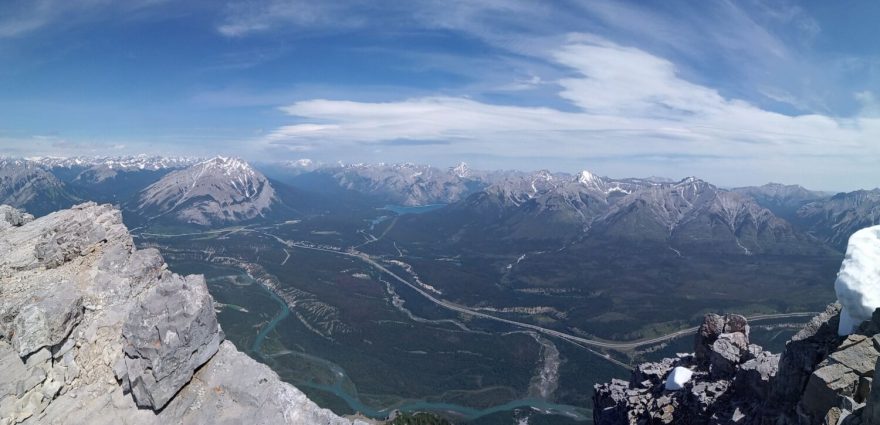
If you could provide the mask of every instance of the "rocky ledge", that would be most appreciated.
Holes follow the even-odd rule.
[[[216,318],[213,303],[202,276],[180,276],[168,271],[158,251],[151,249],[137,251],[117,209],[88,203],[37,219],[5,206],[0,206],[0,396],[0,424],[240,424],[349,424],[354,423],[317,406],[296,388],[279,380],[273,371],[240,352],[225,339]]]
[[[789,341],[782,355],[771,354],[748,342],[749,328],[744,318],[737,315],[720,316],[712,314],[706,316],[695,337],[694,352],[656,363],[645,363],[636,367],[629,381],[617,380],[596,386],[594,396],[594,418],[597,425],[624,424],[813,424],[836,425],[880,424],[880,370],[877,366],[880,355],[880,309],[876,310],[872,318],[862,323],[854,334],[839,336],[840,305],[834,304],[817,316]],[[680,379],[679,368],[686,368],[685,379]]]

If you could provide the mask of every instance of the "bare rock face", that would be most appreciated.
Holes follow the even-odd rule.
[[[12,227],[19,227],[30,222],[34,219],[33,215],[25,213],[7,205],[0,205],[0,229],[4,229]]]
[[[93,203],[88,203],[73,208],[81,213],[53,223],[40,234],[34,250],[34,254],[39,263],[47,268],[56,267],[78,256],[83,255],[95,247],[97,243],[112,240],[122,240],[128,237],[127,230],[121,225],[122,219],[119,211],[109,211],[105,209],[98,209],[99,213],[92,212],[92,208],[98,207]]]
[[[138,406],[160,410],[192,377],[193,371],[207,361],[216,353],[224,337],[216,318],[203,276],[190,276],[185,278],[177,275],[164,274],[155,287],[151,288],[141,304],[132,309],[122,329],[125,355],[117,367],[117,377],[132,394]]]
[[[779,412],[790,410],[798,403],[811,375],[819,363],[825,359],[839,345],[841,338],[837,335],[840,307],[837,303],[828,306],[824,312],[815,317],[787,343],[786,350],[782,353],[779,364],[779,370],[772,389],[771,396],[772,405],[779,406]]]
[[[12,330],[11,342],[20,357],[25,357],[45,347],[52,347],[64,341],[81,318],[83,311],[82,295],[68,281],[57,284],[52,290],[36,295],[34,301],[21,308],[16,316]]]
[[[231,424],[315,424],[338,425],[353,423],[313,404],[301,391],[281,381],[275,373],[237,350],[230,342],[224,342],[203,277],[172,275],[156,249],[136,250],[117,209],[89,203],[32,220],[25,215],[0,206],[0,244],[0,425],[25,424]]]
[[[876,310],[871,319],[860,324],[856,332],[845,337],[838,336],[840,305],[832,304],[822,313],[815,317],[787,343],[785,351],[780,355],[772,354],[749,342],[745,336],[749,325],[738,317],[728,326],[731,321],[716,315],[707,315],[695,339],[695,350],[704,355],[683,355],[657,363],[647,363],[636,367],[631,382],[615,380],[608,384],[596,385],[594,419],[597,424],[643,424],[652,423],[790,425],[880,425],[880,335],[880,309]],[[657,384],[664,374],[668,375],[673,367],[689,367],[694,372],[692,379],[677,391],[669,391]]]
[[[753,413],[754,408],[770,391],[772,377],[776,376],[779,357],[764,351],[758,346],[748,342],[749,327],[745,317],[737,315],[722,316],[707,314],[696,335],[693,355],[680,355],[676,358],[636,366],[630,382],[615,380],[608,384],[596,385],[594,397],[594,423],[609,424],[685,423],[689,424],[738,423]],[[693,373],[688,381],[671,389],[664,383],[677,368],[686,368]]]

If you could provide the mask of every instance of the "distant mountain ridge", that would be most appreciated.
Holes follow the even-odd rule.
[[[405,163],[388,165],[384,164],[370,165],[361,164],[336,166],[316,169],[315,172],[324,174],[330,177],[342,188],[381,197],[392,203],[409,206],[455,202],[462,199],[476,190],[485,186],[485,178],[474,173],[464,163],[444,170],[432,166]]]
[[[529,175],[510,176],[440,210],[417,216],[403,217],[391,234],[406,238],[409,231],[423,232],[433,229],[452,236],[452,240],[461,242],[491,239],[512,242],[517,240],[572,241],[586,239],[633,243],[649,243],[665,244],[675,249],[735,253],[748,255],[764,252],[801,252],[813,246],[812,239],[747,195],[722,189],[692,176],[675,183],[664,183],[643,179],[609,179],[584,171],[575,176],[540,171]]]
[[[53,211],[71,206],[81,200],[68,187],[45,167],[38,163],[22,159],[6,159],[0,158],[0,204],[7,204],[17,208],[25,209],[40,217]]]
[[[63,208],[82,200],[123,203],[150,216],[165,214],[173,207],[176,211],[171,215],[187,222],[205,225],[259,218],[269,210],[278,192],[261,171],[265,169],[291,187],[322,194],[342,207],[347,199],[360,193],[359,203],[370,202],[412,206],[447,203],[445,228],[453,239],[467,238],[461,227],[478,226],[498,239],[573,239],[587,231],[606,237],[635,232],[634,222],[642,226],[641,239],[660,240],[663,233],[672,240],[690,237],[698,229],[736,235],[724,237],[743,253],[760,248],[757,240],[792,239],[792,231],[809,234],[841,250],[849,234],[858,227],[877,223],[880,210],[878,190],[853,192],[835,195],[809,190],[797,185],[770,184],[729,189],[705,189],[712,198],[693,197],[673,187],[682,183],[659,177],[618,179],[602,177],[588,171],[573,174],[547,171],[480,171],[462,163],[446,168],[413,164],[327,164],[306,159],[249,166],[240,182],[221,172],[213,188],[208,184],[195,191],[186,188],[199,173],[182,172],[206,161],[191,158],[138,155],[125,157],[94,157],[7,159],[0,165],[3,180],[0,191],[5,202],[42,214]],[[756,207],[762,207],[792,226],[784,225]],[[202,189],[205,199],[195,200]],[[171,206],[188,202],[190,206]]]
[[[759,252],[786,251],[785,245],[811,245],[809,238],[798,232],[787,222],[749,197],[736,192],[726,191],[697,178],[690,177],[676,183],[654,185],[628,195],[615,204],[599,221],[594,228],[603,235],[627,239],[653,239],[657,241],[669,241],[673,247],[733,252],[749,255]]]
[[[760,186],[742,187],[731,189],[734,192],[740,193],[755,199],[758,203],[772,211],[783,218],[790,219],[794,216],[798,209],[811,202],[829,197],[831,194],[823,192],[809,190],[799,185],[788,185],[777,183],[770,183]]]
[[[871,190],[862,190],[846,193],[840,193],[828,198],[822,199],[808,203],[797,210],[795,221],[807,230],[808,232],[842,250],[845,249],[849,236],[856,231],[862,228],[880,224],[880,188]]]

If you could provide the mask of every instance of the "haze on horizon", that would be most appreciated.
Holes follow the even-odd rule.
[[[475,168],[576,171],[582,169],[614,177],[659,175],[675,178],[694,175],[727,187],[770,182],[797,183],[817,190],[848,190],[877,187],[880,176],[880,53],[873,28],[880,15],[880,4],[867,3],[851,9],[827,2],[715,1],[704,2],[564,1],[550,3],[526,1],[307,2],[296,0],[250,0],[173,2],[169,0],[7,0],[0,5],[0,156],[149,154],[211,156],[222,152],[257,161],[309,158],[325,162],[413,162],[449,166],[464,160]]]

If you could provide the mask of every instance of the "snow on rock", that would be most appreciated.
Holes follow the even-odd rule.
[[[693,374],[693,371],[685,367],[677,366],[668,375],[665,385],[665,389],[673,391],[683,389],[685,384],[690,381]]]
[[[870,319],[874,310],[880,307],[880,226],[874,226],[857,231],[850,237],[848,247],[835,284],[835,290],[839,301],[842,306],[838,335],[849,335],[864,321]]]

